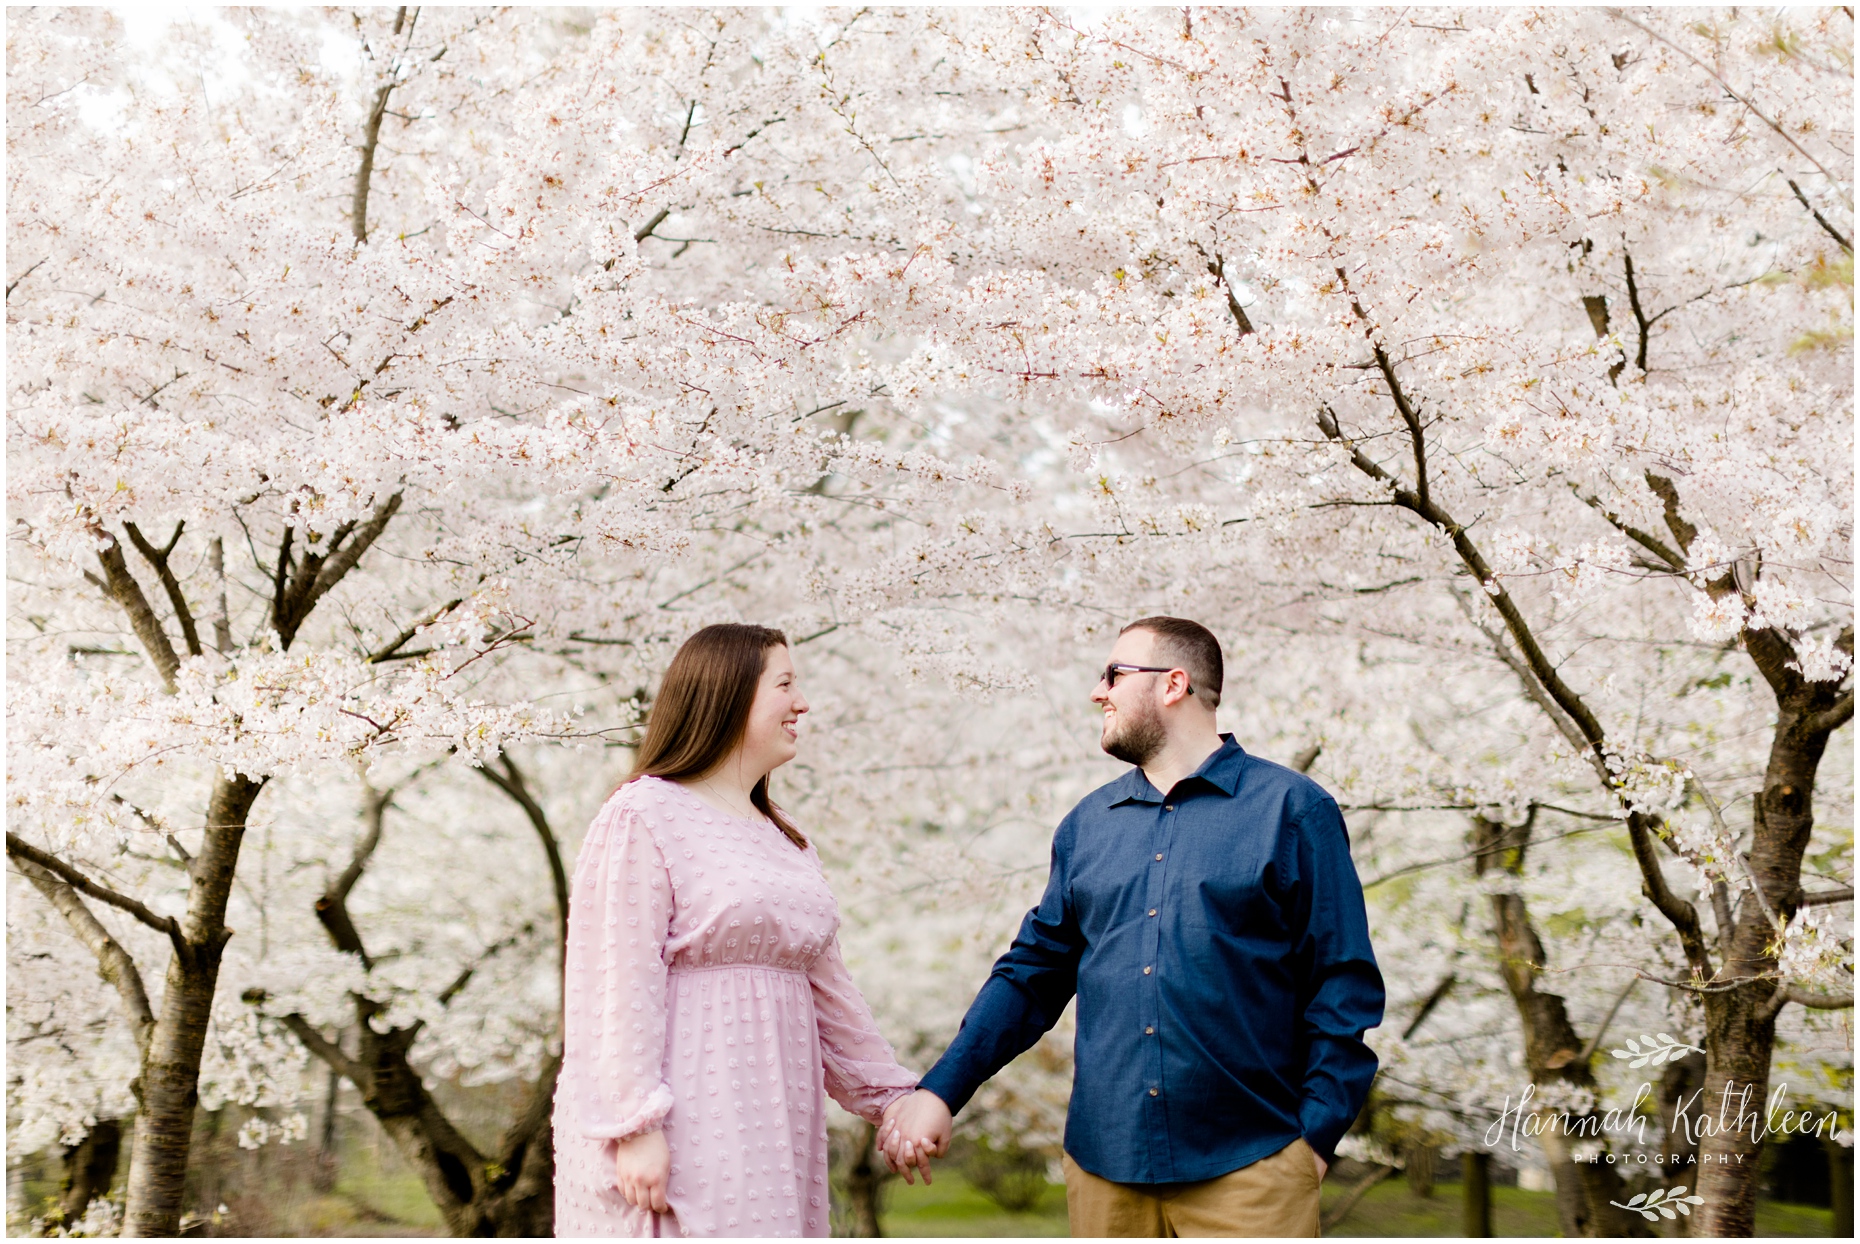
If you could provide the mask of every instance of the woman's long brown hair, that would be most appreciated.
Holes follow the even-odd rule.
[[[742,740],[770,649],[788,644],[781,630],[747,624],[717,624],[701,629],[686,640],[673,657],[651,708],[628,783],[647,775],[677,781],[704,777],[722,763]],[[806,848],[806,838],[770,799],[766,774],[751,791],[751,803],[799,847]]]

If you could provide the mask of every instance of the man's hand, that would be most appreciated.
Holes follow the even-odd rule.
[[[667,1196],[671,1162],[668,1143],[660,1130],[654,1130],[617,1141],[615,1173],[616,1186],[624,1198],[635,1207],[659,1213],[670,1212]]]
[[[877,1143],[888,1165],[896,1173],[902,1173],[908,1182],[914,1183],[913,1169],[921,1169],[927,1186],[932,1182],[929,1158],[947,1153],[951,1138],[952,1117],[947,1105],[934,1093],[921,1089],[891,1104],[881,1121]]]
[[[1317,1166],[1320,1184],[1327,1175],[1328,1165],[1324,1159],[1313,1150],[1312,1155]]]

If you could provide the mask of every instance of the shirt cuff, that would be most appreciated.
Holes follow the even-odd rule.
[[[953,1117],[967,1104],[978,1086],[970,1083],[952,1067],[946,1067],[947,1057],[939,1062],[922,1079],[917,1088],[931,1092],[944,1102]]]

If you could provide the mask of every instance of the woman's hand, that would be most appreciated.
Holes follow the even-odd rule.
[[[616,1142],[615,1182],[622,1196],[635,1207],[659,1213],[670,1212],[667,1196],[671,1162],[668,1144],[660,1130],[655,1129]]]
[[[930,1158],[947,1153],[951,1138],[952,1118],[946,1104],[931,1091],[920,1089],[895,1100],[885,1111],[880,1124],[877,1142],[883,1156],[894,1173],[902,1173],[908,1182],[914,1183],[913,1170],[921,1170],[926,1186],[932,1183]]]

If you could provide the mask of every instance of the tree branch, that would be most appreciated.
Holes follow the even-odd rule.
[[[1658,855],[1653,846],[1654,836],[1648,818],[1638,812],[1630,812],[1627,821],[1631,843],[1643,877],[1643,893],[1676,929],[1689,964],[1701,979],[1711,979],[1715,974],[1696,907],[1673,892],[1665,877]]]
[[[17,860],[25,860],[57,876],[74,889],[131,915],[147,926],[168,936],[178,956],[185,962],[192,963],[193,949],[185,939],[179,922],[172,917],[160,916],[140,902],[91,880],[80,871],[49,853],[27,843],[8,830],[5,835],[7,855]]]
[[[1854,1004],[1854,995],[1851,989],[1843,993],[1821,993],[1810,991],[1798,985],[1788,985],[1778,992],[1787,995],[1786,1001],[1792,1001],[1812,1009],[1836,1009],[1851,1008]]]
[[[1600,499],[1583,495],[1578,487],[1572,482],[1571,489],[1579,499],[1599,513],[1611,526],[1660,559],[1663,564],[1675,573],[1684,573],[1687,568],[1685,558],[1656,537],[1626,523],[1616,514],[1608,510]]]
[[[1807,198],[1794,179],[1787,179],[1787,183],[1795,196],[1810,213],[1813,218],[1843,249],[1852,255],[1853,247],[1851,239],[1843,235],[1830,223],[1822,215]]]
[[[357,956],[366,970],[372,969],[373,963],[347,909],[346,900],[365,870],[368,862],[381,840],[386,812],[394,793],[393,787],[383,791],[374,789],[364,781],[363,819],[367,827],[362,838],[355,847],[349,864],[314,902],[314,913],[329,934],[337,949]]]
[[[1630,979],[1617,996],[1592,1037],[1578,1056],[1577,1062],[1586,1064],[1600,1047],[1612,1022],[1619,1010],[1638,983],[1640,978],[1636,975]]]
[[[462,598],[455,598],[432,610],[405,628],[390,642],[377,650],[366,658],[367,664],[380,663],[393,659],[400,655],[399,650],[424,627],[430,625],[462,603]]]
[[[193,615],[169,562],[170,555],[176,546],[184,528],[184,520],[178,523],[167,546],[158,550],[144,537],[133,522],[124,522],[125,531],[138,551],[155,569],[168,597],[182,631],[185,644],[190,655],[199,656],[202,651]]]
[[[1590,744],[1574,721],[1552,700],[1533,676],[1527,664],[1506,645],[1504,634],[1485,625],[1460,593],[1454,592],[1454,599],[1471,622],[1492,644],[1495,655],[1517,677],[1524,692],[1546,715],[1561,735],[1579,752],[1591,751]]]
[[[1843,993],[1821,993],[1808,990],[1799,985],[1786,984],[1778,988],[1763,1009],[1764,1019],[1773,1019],[1791,1001],[1810,1009],[1840,1009],[1851,1008],[1854,1004],[1854,995],[1851,989]]]
[[[1415,492],[1404,488],[1389,473],[1362,453],[1361,448],[1343,434],[1333,412],[1327,406],[1319,411],[1318,424],[1326,437],[1344,446],[1358,470],[1388,487],[1392,504],[1410,511],[1449,536],[1461,560],[1498,610],[1532,675],[1580,731],[1587,747],[1594,752],[1599,765],[1606,738],[1597,718],[1565,682],[1542,649],[1518,607],[1494,575],[1464,527],[1444,511]],[[1410,424],[1411,434],[1418,434],[1418,424]]]
[[[360,1068],[341,1050],[340,1046],[324,1037],[300,1013],[290,1013],[279,1018],[305,1047],[328,1066],[354,1083],[363,1082]],[[263,1002],[263,994],[255,998],[248,993],[247,1002]]]
[[[1621,9],[1610,9],[1610,14],[1671,48],[1719,84],[1730,96],[1741,104],[1805,158],[1834,185],[1838,187],[1839,183],[1834,174],[1803,147],[1784,127],[1757,108],[1754,103],[1731,87],[1729,83],[1708,65],[1658,32],[1649,28]]]
[[[1423,1002],[1415,1016],[1405,1028],[1401,1036],[1404,1041],[1411,1039],[1430,1015],[1458,982],[1457,973],[1449,971],[1438,983]]]
[[[102,585],[106,595],[124,610],[144,650],[159,674],[167,691],[175,693],[179,661],[171,643],[142,590],[129,570],[120,545],[114,536],[100,526],[92,525],[91,533],[104,542],[97,555],[105,576]]]
[[[1624,251],[1623,255],[1627,289],[1631,309],[1636,322],[1638,342],[1636,356],[1636,366],[1642,374],[1646,374],[1650,327],[1659,317],[1648,318],[1641,305],[1631,255]]]
[[[479,772],[517,803],[525,812],[542,843],[552,875],[557,909],[557,928],[563,966],[565,971],[567,940],[569,896],[568,881],[557,840],[540,805],[529,792],[523,777],[507,751],[499,755],[505,770],[500,773],[496,767],[496,761],[488,762],[479,768]]]
[[[351,571],[380,535],[402,504],[403,493],[397,492],[376,506],[370,518],[359,526],[345,523],[331,535],[327,560],[309,551],[291,573],[287,561],[292,529],[287,527],[281,544],[273,607],[273,624],[279,635],[281,648],[287,649],[301,626],[320,599]]]
[[[1827,905],[1854,901],[1854,890],[1851,885],[1837,889],[1803,894],[1798,901],[1797,907]]]
[[[132,957],[122,947],[80,899],[74,887],[58,874],[26,857],[14,856],[16,867],[66,920],[75,935],[95,956],[100,976],[115,987],[128,1015],[139,1053],[146,1056],[156,1022],[141,975]],[[9,841],[9,856],[14,854]]]
[[[1398,412],[1409,432],[1417,475],[1415,492],[1420,506],[1430,508],[1424,435],[1418,416],[1411,406],[1396,377],[1390,359],[1379,343],[1372,343],[1376,362],[1388,386]]]
[[[1253,334],[1255,329],[1245,311],[1238,302],[1230,283],[1226,279],[1224,273],[1224,261],[1217,251],[1207,262],[1207,270],[1214,276],[1224,292],[1230,316],[1234,319],[1242,336]]]
[[[1579,730],[1605,788],[1620,799],[1619,789],[1607,765],[1607,739],[1598,719],[1575,691],[1566,684],[1536,638],[1518,606],[1491,571],[1482,554],[1462,524],[1417,491],[1404,488],[1342,433],[1334,414],[1325,406],[1318,414],[1319,427],[1326,437],[1345,446],[1356,469],[1389,488],[1391,504],[1408,510],[1449,536],[1461,561],[1488,596],[1503,621],[1533,679]],[[1707,979],[1714,973],[1696,909],[1671,891],[1661,867],[1645,817],[1630,810],[1627,821],[1647,897],[1675,927],[1690,965]],[[1397,405],[1414,441],[1417,469],[1424,463],[1423,430],[1404,396],[1397,396]],[[1378,344],[1377,358],[1394,390],[1392,367]],[[1359,306],[1357,315],[1367,321]]]
[[[351,215],[352,232],[356,244],[366,243],[368,235],[367,224],[367,212],[372,174],[380,130],[389,98],[395,84],[391,81],[378,88],[371,108],[364,125],[362,148],[352,198]]]
[[[535,925],[526,923],[516,931],[486,947],[472,963],[468,965],[436,996],[441,1006],[449,1006],[450,1001],[466,987],[479,968],[504,950],[516,945],[521,939],[533,933]]]
[[[1670,478],[1659,476],[1649,471],[1643,476],[1650,489],[1662,502],[1664,519],[1681,552],[1689,553],[1690,547],[1697,535],[1697,528],[1686,520],[1680,513],[1676,487]]]
[[[1829,708],[1820,713],[1811,715],[1804,724],[1810,730],[1819,734],[1831,733],[1852,719],[1855,706],[1854,690],[1850,688]]]
[[[218,536],[209,543],[209,562],[217,583],[216,610],[212,619],[215,649],[223,655],[230,655],[233,645],[225,585],[225,574],[223,544]]]
[[[670,207],[661,209],[634,233],[635,243],[641,243],[653,234],[654,230],[670,216]]]

